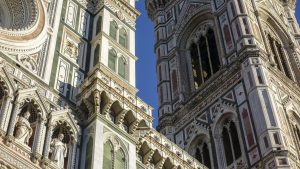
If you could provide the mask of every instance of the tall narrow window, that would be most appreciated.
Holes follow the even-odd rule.
[[[233,158],[232,147],[231,145],[229,133],[226,127],[224,127],[222,132],[223,142],[224,149],[225,153],[226,161],[227,166],[228,166],[233,163]]]
[[[93,153],[91,153],[93,150],[93,139],[94,138],[90,137],[88,143],[87,142],[86,152],[86,156],[85,169],[92,169],[92,161]]]
[[[207,50],[208,48],[205,37],[202,36],[200,39],[199,44],[200,53],[202,68],[202,75],[204,79],[205,80],[206,80],[211,77],[212,74],[211,69],[211,65],[208,54],[208,50]]]
[[[118,59],[118,73],[121,77],[125,79],[126,77],[126,72],[125,74],[126,70],[126,62],[125,58],[121,57]]]
[[[235,159],[239,159],[237,158],[241,157],[241,150],[240,146],[239,139],[236,127],[234,123],[232,121],[230,124],[230,131],[232,143],[234,151]]]
[[[127,46],[127,33],[125,29],[123,27],[119,32],[119,44],[126,48]]]
[[[192,67],[192,71],[194,79],[194,84],[196,89],[199,88],[202,83],[202,79],[201,72],[200,62],[198,52],[197,45],[195,44],[194,43],[191,47],[190,52],[191,50],[191,57]]]
[[[203,163],[206,167],[211,168],[210,160],[210,156],[209,149],[207,143],[206,143],[201,140],[199,143],[200,143],[196,149],[195,155],[194,156],[199,162]]]
[[[221,64],[220,66],[220,61],[218,53],[216,41],[214,33],[212,29],[209,29],[207,33],[208,44],[210,52],[212,65],[213,73],[217,73],[215,72],[219,71]]]
[[[115,51],[113,50],[109,50],[108,65],[108,67],[114,71],[116,71],[116,65],[117,55]]]
[[[110,24],[110,37],[111,37],[116,40],[117,40],[117,36],[118,26],[116,22],[115,21],[111,21]]]
[[[103,169],[112,169],[113,165],[112,166],[113,158],[113,151],[112,144],[110,142],[106,142],[104,145],[104,152],[103,165]]]
[[[116,152],[115,165],[115,169],[126,169],[126,161],[124,151],[123,153],[122,149],[120,149]]]
[[[205,142],[202,149],[203,153],[203,164],[209,168],[211,168],[210,157],[209,149],[207,144]]]
[[[222,133],[223,145],[225,154],[226,162],[227,166],[230,166],[232,163],[240,158],[242,154],[237,129],[235,125],[232,121],[229,121],[224,125]]]
[[[276,47],[278,51],[279,57],[281,61],[283,69],[283,70],[287,77],[291,78],[289,71],[289,69],[285,58],[284,51],[284,50],[281,44],[279,44],[276,40]]]
[[[201,36],[198,42],[198,44],[192,44],[190,48],[191,61],[192,65],[192,72],[194,80],[194,85],[196,90],[197,89],[207,80],[215,73],[220,69],[220,62],[217,48],[216,41],[213,30],[211,29],[210,28],[205,36]]]

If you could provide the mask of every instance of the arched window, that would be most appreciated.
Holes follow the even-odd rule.
[[[208,143],[205,140],[206,136],[202,135],[198,135],[191,143],[189,149],[189,153],[193,155],[198,161],[206,166],[206,167],[211,168],[210,152]]]
[[[125,79],[126,77],[126,61],[124,57],[119,57],[118,62],[118,73],[121,77]]]
[[[88,140],[87,146],[86,149],[86,156],[85,169],[92,169],[92,162],[93,154],[91,153],[93,150],[93,139],[91,136]]]
[[[202,83],[202,76],[200,62],[198,52],[197,46],[196,44],[192,44],[190,51],[191,53],[192,72],[193,73],[194,83],[196,89],[200,87]]]
[[[277,69],[278,69],[282,72],[289,78],[292,79],[291,74],[289,70],[288,64],[285,58],[284,48],[283,47],[281,43],[280,43],[269,34],[268,33],[269,48],[270,46],[271,53],[276,65]]]
[[[126,48],[127,46],[127,33],[125,29],[123,27],[119,32],[119,44]]]
[[[199,145],[198,146],[196,149],[195,158],[200,162],[209,168],[211,167],[210,156],[209,149],[207,143],[204,142]]]
[[[113,147],[112,145],[109,141],[105,143],[104,146],[104,152],[103,165],[103,169],[112,169],[113,165]]]
[[[223,147],[224,149],[226,161],[227,166],[231,165],[233,162],[240,158],[242,154],[240,145],[239,140],[239,138],[235,124],[231,121],[228,121],[228,122],[224,124],[222,132]]]
[[[117,36],[118,26],[116,22],[115,21],[111,21],[110,24],[110,35],[109,33],[110,37],[111,37],[116,40],[117,40]]]
[[[111,49],[113,50],[109,50],[108,62],[108,66],[111,70],[116,71],[116,67],[117,53],[116,54],[115,50]]]
[[[115,163],[115,169],[125,169],[126,167],[126,162],[125,155],[122,149],[120,149],[116,152]]]
[[[216,41],[213,30],[211,29],[210,28],[205,36],[201,36],[197,44],[193,43],[190,48],[191,61],[192,67],[192,72],[194,80],[194,85],[196,90],[197,89],[207,80],[215,73],[220,70],[220,62],[217,48]]]

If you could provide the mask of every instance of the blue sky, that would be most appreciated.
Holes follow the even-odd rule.
[[[154,37],[153,26],[151,21],[148,17],[145,8],[144,4],[144,0],[138,0],[136,8],[141,12],[141,16],[137,20],[136,43],[136,54],[139,58],[136,69],[137,71],[137,87],[139,90],[138,96],[142,98],[146,103],[154,107],[153,115],[154,119],[154,128],[157,124],[158,117],[157,113],[158,103],[158,99],[156,87],[156,72],[155,63],[156,63],[154,51]],[[300,22],[300,5],[298,5],[296,11],[296,16]]]

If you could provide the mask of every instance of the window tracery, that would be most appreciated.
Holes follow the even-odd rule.
[[[283,47],[281,43],[277,39],[273,37],[269,34],[268,33],[267,38],[269,43],[269,47],[271,51],[271,53],[276,65],[276,68],[286,75],[288,78],[292,79],[291,75],[287,61],[285,57],[285,52]]]
[[[110,28],[109,33],[110,37],[111,37],[122,46],[125,48],[129,47],[128,46],[128,34],[125,28],[123,27],[119,28],[119,27],[116,21],[114,21],[114,20],[110,22]]]
[[[211,168],[211,158],[210,153],[211,149],[210,148],[209,139],[207,134],[203,134],[199,135],[194,139],[193,140],[190,144],[189,149],[189,153],[195,157],[198,161],[206,166],[206,167]]]
[[[197,89],[214,74],[218,71],[219,71],[221,65],[220,63],[214,32],[212,29],[208,29],[205,35],[202,35],[196,43],[192,43],[190,48],[190,52],[192,68],[192,73],[194,80],[194,85],[195,89]]]
[[[222,138],[223,146],[225,154],[226,162],[227,166],[229,166],[235,161],[239,159],[242,155],[239,139],[239,138],[236,126],[233,121],[226,120],[226,121],[223,126],[222,133]]]
[[[125,57],[121,55],[122,56],[118,56],[118,55],[114,49],[110,49],[112,50],[109,50],[108,63],[108,67],[115,72],[121,77],[126,80],[128,80],[129,79],[128,74],[128,65],[127,61]]]
[[[125,149],[122,144],[121,141],[112,136],[111,135],[110,139],[106,140],[104,144],[104,148],[103,153],[104,157],[103,158],[103,169],[126,169],[127,167],[127,161]]]

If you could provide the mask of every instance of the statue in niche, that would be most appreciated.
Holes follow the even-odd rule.
[[[32,129],[28,120],[30,116],[30,112],[28,111],[27,111],[22,115],[24,116],[19,116],[19,117],[15,126],[15,139],[20,142],[25,144],[28,145],[30,137],[31,137],[32,133]]]
[[[58,138],[54,138],[51,142],[50,147],[51,156],[51,160],[55,162],[58,166],[60,168],[64,168],[64,158],[67,157],[67,148],[66,144],[62,142],[64,138],[64,135],[59,133]]]

